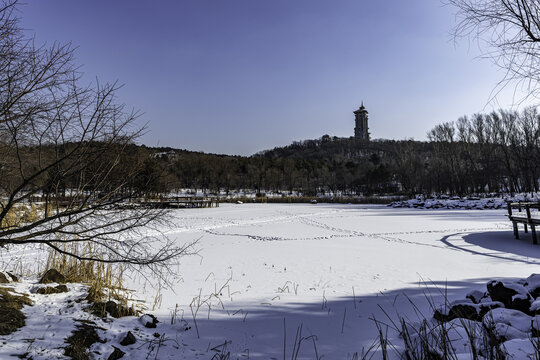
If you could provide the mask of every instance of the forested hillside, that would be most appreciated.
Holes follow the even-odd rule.
[[[291,145],[261,152],[249,157],[208,154],[168,148],[144,148],[149,155],[147,161],[147,183],[157,191],[185,188],[206,189],[210,191],[242,189],[250,189],[260,192],[268,191],[301,192],[305,195],[328,192],[347,194],[384,194],[445,193],[460,195],[488,192],[526,192],[539,190],[540,164],[540,118],[535,108],[527,108],[521,112],[501,111],[489,114],[477,114],[470,117],[462,117],[456,122],[438,125],[428,133],[429,141],[391,140],[358,141],[352,138],[339,138],[325,135],[318,139],[295,142]]]
[[[87,149],[88,153],[111,154],[110,180],[105,184],[92,179],[101,163],[96,162],[72,164],[68,162],[51,168],[35,179],[46,192],[60,194],[77,186],[81,178],[85,179],[87,189],[92,189],[97,195],[118,183],[122,191],[147,194],[160,193],[182,189],[201,189],[209,192],[228,191],[244,189],[262,193],[269,191],[287,193],[298,192],[308,197],[320,193],[351,195],[442,193],[464,195],[492,192],[524,192],[539,191],[540,165],[540,118],[535,108],[528,108],[519,113],[507,111],[463,117],[455,122],[438,125],[428,133],[428,141],[390,140],[359,141],[352,138],[341,138],[325,135],[318,139],[294,142],[290,145],[260,152],[249,157],[211,154],[168,148],[151,148],[143,145],[96,142]],[[43,144],[40,148],[41,159],[69,153],[77,147],[77,143],[68,143],[61,146]],[[4,174],[1,183],[7,186],[17,180],[18,172],[8,171],[16,161],[16,152],[12,157],[3,158]],[[30,145],[20,148],[18,154],[33,154],[37,150]],[[37,158],[24,164],[27,169],[37,166]]]

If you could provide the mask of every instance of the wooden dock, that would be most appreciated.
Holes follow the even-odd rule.
[[[141,204],[149,207],[162,208],[204,208],[219,207],[219,202],[220,202],[218,197],[169,197],[163,198],[150,200],[142,202]]]
[[[126,209],[138,207],[159,208],[206,208],[219,207],[220,199],[216,196],[206,196],[202,197],[190,196],[183,196],[167,197],[148,198],[137,198],[129,199],[129,202],[120,202],[112,204],[117,208]],[[81,199],[63,196],[61,197],[51,197],[48,200],[49,206],[54,207],[62,207],[77,206],[81,203]],[[44,197],[39,196],[29,197],[30,203],[40,204],[45,202]]]
[[[508,215],[510,221],[512,221],[514,235],[516,239],[519,239],[518,224],[523,224],[525,233],[529,232],[527,231],[530,226],[533,244],[538,244],[536,229],[536,226],[540,226],[540,217],[533,217],[531,214],[531,209],[540,209],[540,203],[530,202],[525,202],[511,203],[507,203]],[[519,210],[516,214],[513,210]]]

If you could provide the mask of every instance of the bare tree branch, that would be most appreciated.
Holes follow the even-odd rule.
[[[166,210],[138,207],[135,202],[145,195],[145,183],[139,178],[143,163],[140,155],[133,152],[134,142],[144,129],[135,124],[140,113],[126,111],[125,105],[117,103],[116,95],[119,85],[94,83],[87,86],[80,86],[81,78],[78,67],[74,63],[74,48],[69,44],[38,47],[19,27],[19,20],[15,15],[17,0],[4,0],[0,5],[0,247],[30,244],[43,244],[58,252],[78,259],[150,267],[154,271],[168,266],[180,256],[189,253],[192,244],[178,245],[166,238],[160,230],[168,226]],[[86,243],[92,244],[92,251],[77,253],[60,245]],[[23,214],[37,204],[36,210],[30,217]]]
[[[456,16],[457,24],[454,30],[454,37],[458,39],[468,37],[477,40],[484,56],[491,59],[493,63],[505,70],[505,74],[494,93],[498,93],[500,89],[512,83],[525,89],[529,96],[537,97],[539,93],[540,71],[540,2],[536,0],[447,0],[448,4],[453,5],[457,10]]]

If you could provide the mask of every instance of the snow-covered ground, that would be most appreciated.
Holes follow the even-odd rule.
[[[328,359],[351,359],[370,347],[378,335],[374,319],[381,322],[381,327],[395,347],[401,344],[392,327],[397,313],[414,321],[423,315],[431,319],[432,311],[428,302],[443,303],[445,294],[449,300],[463,297],[473,289],[485,290],[485,283],[491,279],[527,278],[540,264],[540,248],[531,244],[530,234],[521,234],[521,240],[515,240],[504,210],[438,210],[389,208],[384,206],[304,204],[223,204],[218,208],[174,210],[175,227],[166,234],[180,242],[197,240],[198,255],[184,258],[174,271],[180,275],[172,280],[172,288],[159,288],[155,282],[135,277],[127,280],[129,285],[161,321],[153,331],[159,334],[161,342],[147,340],[121,349],[132,359],[145,359],[153,348],[159,348],[158,359],[210,359],[217,354],[231,353],[231,359],[314,359],[316,355]],[[106,347],[118,341],[119,334],[129,328],[129,320],[123,320],[107,345],[99,344],[101,354],[106,354]],[[14,345],[27,335],[27,328],[0,339]],[[42,332],[54,333],[56,324],[50,323]],[[68,325],[58,322],[63,330]]]

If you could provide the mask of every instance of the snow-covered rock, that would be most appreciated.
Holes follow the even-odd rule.
[[[471,300],[474,304],[479,304],[481,300],[487,296],[488,295],[484,292],[477,290],[476,290],[469,292],[466,296],[466,298]]]
[[[528,298],[528,290],[524,286],[517,283],[504,282],[496,280],[494,280],[487,283],[487,290],[492,300],[502,302],[507,308],[512,308],[512,303],[521,304],[520,300]],[[514,296],[519,295],[518,298]],[[530,305],[527,306],[527,310]]]
[[[527,278],[526,281],[526,287],[530,294],[535,298],[537,298],[540,294],[540,274],[533,274]]]
[[[540,337],[540,315],[530,316],[540,311],[540,297],[537,290],[540,286],[540,275],[534,274],[525,279],[521,279],[509,281],[492,280],[487,283],[488,294],[475,290],[468,293],[466,299],[454,301],[436,310],[433,317],[440,321],[446,322],[446,326],[456,322],[465,323],[483,329],[476,336],[477,348],[480,349],[489,343],[491,347],[498,342],[499,349],[506,354],[506,359],[526,359],[536,352],[534,343],[536,338]],[[467,345],[460,344],[460,339],[452,338],[452,348],[457,349]]]
[[[531,331],[532,327],[532,323],[533,317],[527,315],[520,311],[511,309],[502,308],[498,308],[492,310],[485,314],[483,318],[483,324],[489,327],[495,324],[505,324],[514,328],[522,332],[527,333]]]
[[[155,316],[150,314],[143,314],[139,319],[139,321],[144,327],[149,328],[155,328],[157,327],[157,323],[159,322]]]
[[[532,339],[526,338],[515,338],[505,342],[504,345],[505,356],[506,360],[512,360],[535,359],[531,354],[536,354],[537,351],[534,344]]]
[[[412,208],[439,209],[475,209],[479,210],[486,209],[500,209],[506,206],[506,200],[499,198],[487,198],[483,199],[476,197],[463,198],[455,197],[450,198],[444,195],[442,195],[437,198],[430,198],[424,199],[423,197],[402,201],[392,202],[389,206],[397,208],[403,208],[401,207]]]

